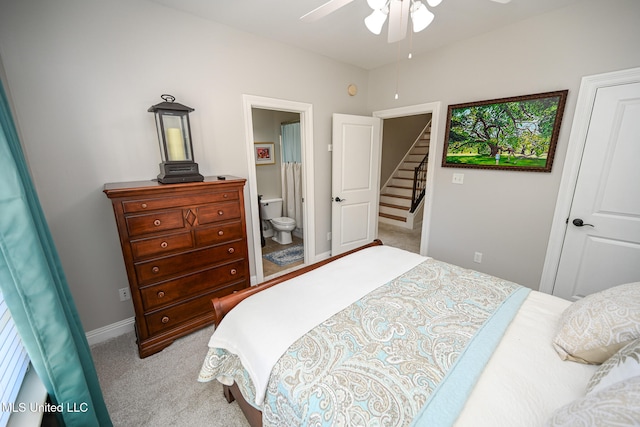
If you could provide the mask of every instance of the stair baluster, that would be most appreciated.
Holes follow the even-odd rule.
[[[413,213],[419,205],[424,197],[426,188],[426,175],[427,169],[428,151],[427,153],[421,162],[419,166],[414,169],[414,175],[412,193],[412,202],[410,212]]]

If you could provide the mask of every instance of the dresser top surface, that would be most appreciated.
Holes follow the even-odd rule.
[[[141,191],[148,190],[153,192],[165,190],[170,192],[187,190],[191,188],[202,188],[202,186],[221,186],[225,184],[234,185],[244,185],[246,179],[228,175],[224,175],[225,179],[221,179],[216,176],[205,177],[203,182],[178,183],[174,184],[164,184],[160,183],[156,180],[138,181],[110,183],[105,184],[103,192],[109,197],[118,197],[129,191]]]

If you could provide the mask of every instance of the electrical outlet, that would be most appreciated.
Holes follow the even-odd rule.
[[[332,233],[330,232],[328,232],[327,235],[327,241],[331,241],[332,237]]]
[[[129,300],[131,297],[129,288],[120,288],[119,291],[120,300],[123,301]]]
[[[482,261],[482,258],[483,254],[479,252],[475,252],[474,255],[474,262],[479,263],[483,262]]]
[[[458,173],[454,173],[452,177],[452,183],[462,185],[464,182],[464,174]]]

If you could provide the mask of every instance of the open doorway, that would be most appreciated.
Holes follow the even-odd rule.
[[[257,187],[260,224],[260,238],[262,251],[263,273],[265,277],[271,277],[287,272],[304,264],[304,224],[302,212],[302,173],[303,169],[300,124],[300,113],[257,108],[252,108],[252,114],[256,168]]]
[[[421,233],[424,204],[423,190],[426,183],[426,166],[431,147],[431,113],[425,113],[384,119],[383,125],[382,149],[380,175],[380,207],[378,221],[378,237],[386,244],[420,254]]]
[[[245,95],[243,98],[249,171],[248,186],[251,210],[247,217],[247,223],[253,233],[253,250],[255,271],[251,282],[255,284],[314,262],[315,257],[313,191],[312,105],[290,101]],[[290,148],[283,146],[283,132],[286,145],[292,138],[296,140],[293,157],[289,154]]]
[[[436,162],[437,140],[441,104],[440,101],[410,106],[378,111],[374,112],[373,116],[383,119],[383,147],[385,143],[385,128],[392,122],[387,122],[390,119],[422,115],[426,115],[430,116],[430,147],[427,162],[424,202],[423,212],[421,216],[422,224],[414,229],[410,233],[412,236],[408,236],[402,233],[393,235],[386,230],[387,226],[379,224],[378,231],[378,237],[385,243],[385,239],[393,246],[392,242],[397,240],[401,246],[403,240],[411,237],[416,245],[418,238],[413,235],[419,234],[419,253],[422,255],[428,255],[428,238],[429,234]],[[385,182],[383,177],[380,182]],[[415,251],[415,249],[409,248],[409,250]]]

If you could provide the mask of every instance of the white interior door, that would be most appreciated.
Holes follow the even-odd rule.
[[[333,114],[332,191],[332,255],[339,254],[371,242],[377,234],[377,225],[379,190],[379,178],[381,147],[381,119],[373,117]]]
[[[640,83],[625,84],[598,88],[596,94],[586,136],[585,144],[561,253],[553,294],[568,299],[575,299],[620,284],[640,280],[640,168],[637,163],[640,158]]]

